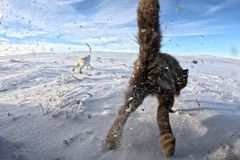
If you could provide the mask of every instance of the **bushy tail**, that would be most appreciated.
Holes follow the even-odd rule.
[[[161,34],[159,20],[159,16],[160,6],[158,0],[140,0],[137,11],[137,15],[138,19],[137,18],[138,24],[138,40],[140,47],[140,61],[144,61],[152,57],[152,58],[156,57],[154,55],[158,54],[160,50],[161,44],[161,40],[162,36]]]

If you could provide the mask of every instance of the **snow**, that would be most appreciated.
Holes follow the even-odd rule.
[[[82,74],[72,73],[72,67],[78,57],[85,57],[89,53],[62,54],[40,53],[20,55],[6,55],[0,57],[0,160],[91,160],[95,159],[102,160],[124,160],[128,159],[135,160],[152,160],[165,159],[159,145],[159,132],[156,121],[157,100],[153,97],[147,97],[137,111],[131,115],[125,127],[121,144],[117,150],[111,151],[106,151],[102,144],[108,130],[116,116],[118,110],[124,99],[124,93],[132,71],[133,63],[138,54],[130,53],[113,53],[93,52],[91,63],[94,69],[84,69]],[[190,70],[189,81],[187,86],[176,100],[174,107],[176,113],[170,115],[172,128],[176,138],[176,151],[173,157],[168,159],[240,159],[240,77],[240,60],[208,56],[176,56],[182,66]],[[199,63],[193,63],[193,59]]]

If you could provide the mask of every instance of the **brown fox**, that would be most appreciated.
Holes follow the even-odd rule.
[[[172,107],[174,103],[174,97],[179,95],[181,90],[187,85],[188,75],[188,69],[183,70],[175,58],[167,54],[160,52],[161,42],[162,37],[159,22],[159,12],[160,8],[158,0],[140,0],[137,11],[138,33],[138,40],[140,47],[140,53],[138,58],[134,65],[134,70],[133,75],[129,81],[129,85],[125,97],[125,101],[118,113],[118,115],[107,135],[105,142],[107,148],[112,149],[116,148],[120,141],[125,123],[132,112],[134,112],[143,101],[146,96],[151,95],[156,96],[159,102],[157,113],[157,121],[160,131],[160,144],[165,156],[173,156],[175,149],[175,138],[172,132],[169,120],[169,113],[172,112]]]

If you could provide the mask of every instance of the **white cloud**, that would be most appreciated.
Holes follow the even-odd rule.
[[[172,22],[167,25],[167,30],[164,31],[164,36],[187,36],[212,35],[216,35],[226,33],[232,28],[236,28],[237,25],[235,24],[217,24],[218,19],[207,19],[209,20],[205,20],[191,21],[192,22],[186,21],[178,21]]]
[[[5,44],[1,45],[0,43],[0,55],[25,53],[40,52],[62,52],[66,51],[70,52],[71,51],[75,51],[84,50],[86,47],[82,45],[72,45],[56,43],[44,42],[33,42],[29,44]]]
[[[54,34],[58,35],[59,33],[65,35],[71,35],[71,33],[80,37],[86,37],[82,35],[90,36],[90,33],[95,33],[91,36],[94,36],[97,30],[102,30],[99,32],[104,32],[110,28],[115,27],[122,24],[128,23],[136,19],[135,11],[135,7],[130,7],[130,9],[125,8],[127,1],[121,2],[117,2],[105,0],[101,1],[101,5],[96,9],[96,13],[89,16],[83,15],[76,11],[70,6],[57,6],[57,4],[64,4],[78,2],[83,0],[72,0],[58,1],[54,4],[51,0],[46,6],[44,1],[36,1],[36,3],[31,2],[30,4],[28,0],[24,0],[20,2],[13,2],[13,0],[9,0],[8,11],[8,18],[4,20],[5,24],[11,24],[18,23],[26,28],[30,28],[29,32],[36,32],[41,31],[46,32],[52,35]],[[14,29],[18,30],[18,26],[10,26]],[[123,10],[125,12],[115,12]],[[19,35],[20,34],[16,34],[18,39]]]
[[[220,11],[227,8],[229,6],[231,6],[238,1],[234,0],[226,0],[222,3],[220,3],[216,5],[211,7],[206,13],[206,15],[212,14],[216,12]]]
[[[0,41],[5,42],[9,42],[9,40],[5,38],[1,38],[0,36]]]
[[[60,0],[60,1],[56,3],[59,5],[68,5],[74,3],[85,1],[86,0]]]
[[[71,52],[84,51],[88,52],[89,50],[85,43],[76,45],[68,44],[57,43],[43,42],[36,42],[36,41],[29,44],[13,44],[3,43],[2,45],[0,41],[0,56],[12,54],[20,54],[33,53],[52,52]],[[103,47],[103,44],[91,45],[93,51],[109,51],[128,52],[137,51],[138,47],[137,43],[136,43],[132,41],[128,44],[116,43],[114,43],[106,47]]]
[[[20,31],[15,32],[17,31],[8,31],[5,35],[8,37],[23,39],[29,37],[44,35],[46,34],[46,32],[40,31],[34,31],[22,30],[18,30]]]
[[[239,0],[225,0],[213,1],[215,0],[209,1],[194,1],[194,2],[191,0],[180,0],[180,8],[181,8],[187,11],[192,11],[190,12],[196,13],[207,16],[208,15],[215,13],[219,11],[221,11],[231,6],[235,6],[233,5],[239,3]]]
[[[110,0],[105,0],[101,2],[101,4],[95,9],[100,10],[97,12],[89,19],[95,22],[103,22],[107,24],[108,25],[114,25],[114,26],[123,24],[131,22],[136,20],[136,9],[137,3],[133,3],[129,2],[129,0],[114,1]]]

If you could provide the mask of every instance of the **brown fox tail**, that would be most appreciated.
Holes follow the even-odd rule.
[[[138,26],[138,40],[140,47],[140,59],[144,60],[144,56],[147,60],[147,57],[154,57],[154,55],[159,53],[161,45],[161,38],[162,38],[159,21],[159,16],[160,6],[158,0],[140,0],[137,11],[137,15],[138,19],[137,18]]]

